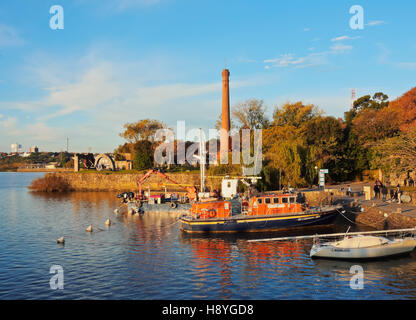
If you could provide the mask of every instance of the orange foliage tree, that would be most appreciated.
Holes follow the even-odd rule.
[[[357,135],[359,142],[364,145],[368,145],[380,140],[394,136],[398,131],[398,125],[397,112],[389,107],[385,107],[379,110],[368,108],[364,109],[360,111],[356,117],[352,120],[353,126],[352,125],[353,132]]]
[[[390,102],[390,108],[397,112],[398,119],[400,128],[400,130],[406,132],[410,129],[416,126],[416,86],[395,100]]]

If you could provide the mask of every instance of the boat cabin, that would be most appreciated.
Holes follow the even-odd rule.
[[[244,200],[240,201],[235,199],[231,200],[227,200],[204,202],[199,202],[192,204],[191,213],[201,219],[220,218],[228,218],[234,215],[244,213],[248,215],[269,215],[295,213],[302,212],[303,209],[301,204],[296,202],[296,195],[292,194],[267,194],[253,197],[248,200]]]
[[[296,202],[296,195],[292,194],[268,194],[266,195],[254,197],[249,200],[248,213],[250,215],[260,215],[292,213],[298,212],[302,211],[301,204]]]

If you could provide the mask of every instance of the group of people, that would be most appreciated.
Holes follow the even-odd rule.
[[[389,193],[388,189],[378,178],[375,182],[373,189],[375,194],[375,198],[378,199],[382,198],[382,202],[387,200],[387,196]],[[390,192],[390,196],[391,200],[400,202],[400,198],[401,194],[400,186],[398,183],[395,190],[391,189]]]

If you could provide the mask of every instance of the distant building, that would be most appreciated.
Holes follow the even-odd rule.
[[[57,168],[57,164],[59,163],[55,162],[51,162],[46,164],[45,163],[45,168],[48,169],[55,169]]]
[[[22,145],[21,145],[17,143],[13,144],[11,146],[11,154],[18,154],[20,149],[22,148]]]
[[[38,147],[36,146],[32,146],[31,148],[30,146],[30,151],[28,152],[33,153],[38,153],[39,151]]]

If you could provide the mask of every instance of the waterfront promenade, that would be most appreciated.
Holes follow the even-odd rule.
[[[363,212],[360,211],[356,212],[356,222],[357,222],[371,226],[377,229],[384,228],[390,229],[393,228],[407,228],[416,227],[416,206],[413,201],[410,203],[398,203],[390,200],[389,195],[386,201],[383,201],[374,197],[370,200],[365,200],[363,189],[364,186],[372,186],[372,183],[368,182],[356,182],[358,183],[353,183],[327,186],[327,189],[340,191],[335,198],[345,204],[349,204],[354,203],[353,207],[358,207],[363,209]],[[352,191],[352,196],[344,195],[348,187],[350,184]],[[341,196],[338,194],[344,194]]]

